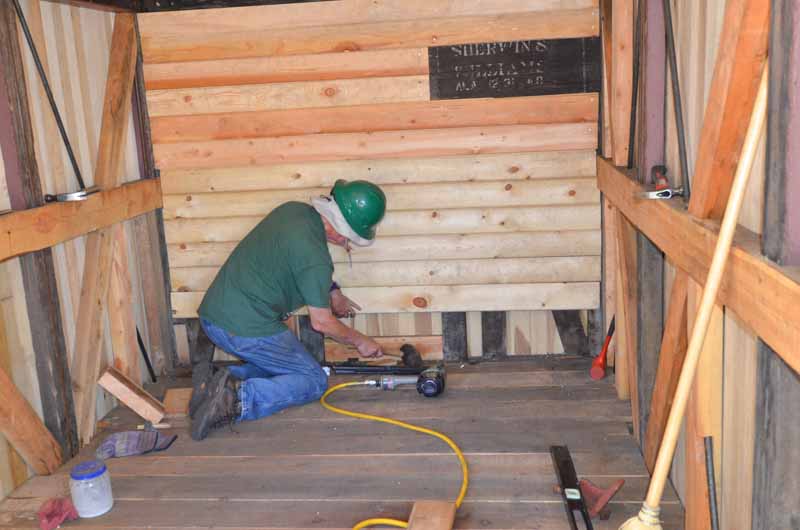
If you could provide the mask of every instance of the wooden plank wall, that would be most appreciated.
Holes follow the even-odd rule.
[[[723,311],[719,324],[718,345],[721,354],[709,359],[703,370],[713,378],[707,385],[717,394],[709,398],[717,403],[713,417],[718,493],[722,528],[751,529],[753,450],[754,445],[757,340],[732,312]],[[693,2],[689,0],[677,0],[672,3],[676,36],[679,74],[683,95],[689,166],[694,167],[704,112],[713,73],[720,33],[722,28],[725,2]],[[763,191],[765,172],[764,135],[755,164],[739,222],[744,227],[758,234],[762,233]],[[678,151],[673,118],[671,91],[667,96],[667,165],[673,178],[679,171]],[[684,449],[682,442],[678,447],[672,470],[673,481],[680,496],[686,495]],[[670,291],[674,270],[667,262],[665,278],[665,293]]]
[[[114,13],[37,0],[20,0],[35,41],[85,181],[91,186],[97,157],[98,141]],[[0,352],[0,363],[9,362],[14,381],[36,410],[42,414],[31,337],[31,328],[25,304],[25,296],[18,258],[0,264],[0,304],[8,349]],[[20,32],[37,160],[45,193],[73,192],[78,187],[26,42]],[[53,247],[64,332],[71,364],[77,330],[76,322],[83,266],[84,241],[83,237]],[[0,441],[0,498],[28,476],[16,467],[14,453],[4,441]],[[141,291],[135,247],[129,250],[135,316],[146,344],[148,339],[141,300]],[[140,177],[132,124],[126,150],[124,172],[126,182]],[[103,417],[116,404],[113,398],[99,389],[97,401],[97,418]],[[114,362],[110,334],[106,328],[104,341],[106,364]],[[0,211],[10,208],[3,173],[0,194]]]
[[[175,317],[192,318],[209,282],[239,240],[270,210],[286,200],[305,200],[328,191],[337,178],[373,180],[387,190],[389,210],[374,247],[354,250],[352,267],[343,251],[333,249],[337,280],[370,313],[355,320],[356,328],[372,335],[441,333],[441,311],[467,311],[469,355],[482,355],[481,310],[506,311],[507,349],[518,354],[562,352],[551,309],[587,310],[599,306],[600,216],[593,155],[597,140],[598,97],[595,85],[568,69],[587,61],[599,31],[597,0],[511,0],[500,2],[425,0],[339,1],[139,15],[156,164],[161,169]],[[584,55],[559,61],[567,46]]]
[[[37,413],[42,417],[42,412],[34,354],[19,257],[0,263],[0,338],[0,367],[6,371]],[[26,464],[0,434],[0,498],[4,497],[28,478],[30,474]],[[5,184],[5,173],[2,150],[0,150],[0,205],[0,211],[12,208]]]

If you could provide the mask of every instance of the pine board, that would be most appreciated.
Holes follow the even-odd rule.
[[[366,179],[379,185],[428,183],[433,182],[488,181],[511,179],[527,180],[555,178],[583,178],[596,176],[596,156],[590,149],[569,151],[546,151],[542,152],[456,156],[424,158],[364,160],[283,164],[255,167],[246,166],[217,169],[165,170],[161,172],[161,184],[164,194],[180,194],[208,192],[278,190],[304,188],[331,188],[337,179]]]
[[[380,287],[350,288],[347,294],[358,300],[365,310],[376,313],[395,312],[492,311],[563,309],[595,309],[599,303],[599,283],[594,282],[516,284],[512,289],[496,284],[476,285]],[[177,318],[194,318],[205,292],[172,292],[173,315]]]
[[[474,259],[579,256],[585,254],[600,255],[600,239],[598,230],[560,232],[527,232],[503,234],[450,235],[432,236],[386,237],[378,238],[374,245],[353,251],[349,256],[339,247],[329,246],[334,264],[349,264],[350,257],[354,263],[371,262],[447,259]],[[221,266],[236,246],[235,240],[221,243],[191,243],[169,244],[168,249],[172,267]]]

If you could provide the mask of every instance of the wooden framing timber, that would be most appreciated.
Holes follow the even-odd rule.
[[[0,368],[0,432],[38,475],[52,474],[61,464],[62,453],[59,444],[45,426],[34,410],[17,388],[6,371]]]
[[[162,210],[155,210],[133,220],[132,225],[133,236],[136,242],[142,292],[142,301],[144,305],[149,354],[156,373],[172,372],[177,364],[176,341],[171,316],[169,293],[169,266],[166,247]],[[140,173],[143,179],[153,179],[159,176],[154,160],[151,125],[147,108],[144,81],[143,63],[139,47],[134,81],[132,109]]]
[[[741,227],[737,232],[726,272],[717,301],[736,313],[743,323],[768,344],[796,371],[800,371],[800,353],[796,349],[800,342],[800,314],[796,309],[800,303],[800,279],[794,271],[773,265],[762,257],[758,237]],[[712,221],[704,222],[689,215],[679,201],[651,201],[638,198],[645,189],[632,180],[629,171],[614,166],[609,160],[598,158],[598,184],[601,190],[631,223],[666,253],[669,260],[701,285],[705,282],[719,225]]]
[[[796,2],[789,0],[772,1],[773,10],[770,43],[770,94],[767,133],[767,171],[764,206],[765,217],[762,250],[768,259],[790,266],[800,266],[800,223],[797,216],[797,194],[800,189],[800,166],[795,149],[800,119],[800,108],[797,104],[797,84],[800,77],[800,8]],[[743,490],[738,502],[752,506],[752,529],[789,528],[797,523],[796,499],[800,496],[800,483],[795,478],[800,470],[800,409],[796,405],[800,397],[800,376],[778,357],[770,347],[759,340],[753,433],[755,462],[752,468],[752,492]],[[745,370],[737,359],[736,369]],[[737,437],[751,440],[737,431]],[[746,475],[739,481],[747,484]]]
[[[104,228],[89,234],[86,241],[86,254],[78,313],[77,326],[83,331],[77,334],[74,350],[75,359],[73,375],[77,419],[81,442],[88,442],[94,432],[96,383],[101,371],[104,321],[103,315],[107,304],[113,255],[113,232],[111,228]],[[105,96],[95,179],[95,184],[102,189],[115,187],[120,183],[122,162],[131,111],[133,83],[137,59],[135,16],[128,13],[118,13],[115,18]]]
[[[454,503],[445,501],[429,501],[415,501],[409,520],[408,526],[409,530],[452,530],[455,519],[455,515],[457,507]]]
[[[128,377],[121,372],[110,366],[100,378],[97,383],[140,416],[151,423],[156,424],[160,422],[165,416],[165,406]]]
[[[52,250],[45,248],[38,251],[26,254],[20,259],[28,318],[37,324],[37,332],[32,334],[32,338],[44,423],[59,443],[64,456],[73,456],[79,449],[69,365]],[[3,81],[0,85],[0,124],[0,136],[6,169],[6,183],[12,208],[19,211],[39,206],[44,202],[35,148],[22,56],[19,46],[16,15],[10,1],[0,4],[0,70]]]
[[[373,313],[394,313],[417,312],[542,310],[565,309],[596,309],[599,305],[599,282],[514,284],[512,289],[506,284],[438,286],[358,287],[347,289],[347,294]],[[177,318],[195,318],[205,292],[172,292],[173,315]]]
[[[770,3],[757,0],[732,0],[726,4],[724,21],[711,85],[704,116],[688,212],[700,219],[721,217],[725,209],[759,83],[766,59]],[[669,315],[661,347],[655,386],[665,389],[663,401],[651,400],[651,411],[644,442],[645,463],[650,468],[654,467],[657,447],[660,443],[676,382],[667,378],[677,376],[676,370],[682,365],[686,349],[679,349],[685,339],[686,325],[681,315],[690,291],[699,287],[686,277],[687,272],[681,269],[677,273],[670,300],[673,314]],[[704,468],[700,464],[704,458],[699,432],[707,430],[700,422],[691,420],[687,429],[687,483],[686,526],[705,528],[708,524],[708,494]],[[707,415],[702,391],[703,382],[716,374],[702,374],[712,366],[701,363],[689,405],[689,409],[699,409],[689,414],[702,419]],[[685,316],[691,320],[693,313],[691,306]]]
[[[621,166],[627,164],[628,160],[633,83],[633,50],[634,28],[634,0],[616,0],[611,3],[612,18],[611,43],[613,57],[611,67],[611,95],[610,120],[612,135],[612,146],[614,163]]]
[[[161,207],[162,199],[159,179],[152,179],[128,184],[106,191],[99,192],[89,196],[85,201],[52,203],[36,208],[11,212],[0,217],[0,261],[17,256],[56,245],[63,242],[154,210]]]
[[[215,29],[207,32],[177,33],[152,31],[158,24],[158,15],[146,15],[141,18],[143,51],[146,63],[155,63],[286,55],[297,55],[365,50],[449,45],[487,42],[597,36],[599,32],[597,9],[591,8],[464,16],[450,16],[410,20],[389,20],[371,23],[357,23],[309,26],[247,29],[243,28],[230,32]],[[266,11],[255,9],[223,14],[240,18],[263,17]],[[342,35],[347,35],[347,41],[342,40]],[[187,28],[185,21],[180,27]]]

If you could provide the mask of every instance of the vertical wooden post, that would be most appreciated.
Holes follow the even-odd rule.
[[[467,360],[467,336],[466,313],[462,312],[443,312],[442,317],[443,351],[445,361],[463,361]]]
[[[494,358],[505,357],[508,353],[506,334],[507,330],[506,321],[506,313],[501,311],[489,311],[481,313],[482,344],[483,356],[487,358]]]
[[[617,211],[604,197],[601,204],[602,208],[602,280],[604,327],[604,334],[608,329],[617,311],[616,299],[617,295],[617,272],[616,219]],[[618,337],[611,340],[607,356],[608,366],[615,366],[619,341]]]
[[[69,456],[76,454],[79,448],[70,374],[62,322],[52,250],[46,249],[20,257],[29,318],[34,327],[32,337],[45,424],[58,442],[64,455]],[[0,7],[0,101],[0,123],[9,125],[0,127],[0,139],[3,143],[4,160],[7,165],[6,177],[12,208],[25,209],[44,204],[36,157],[25,83],[25,77],[18,37],[16,16],[10,2],[1,2]]]
[[[633,61],[634,16],[634,0],[614,0],[611,6],[612,16],[611,48],[613,57],[611,67],[612,76],[611,119],[613,141],[613,159],[616,166],[626,166],[628,161],[630,129],[630,119],[632,95]]]
[[[141,332],[147,335],[151,360],[157,373],[173,372],[178,363],[177,352],[177,344],[172,319],[170,293],[171,289],[162,211],[158,210],[136,218],[132,220],[132,227],[137,243],[137,255],[140,271],[146,323],[146,329]],[[147,108],[140,40],[137,30],[137,61],[132,104],[139,165],[142,178],[154,178],[158,177],[154,158],[149,118]]]
[[[797,92],[800,75],[800,8],[794,0],[773,0],[772,31],[770,46],[770,97],[767,130],[767,179],[765,193],[765,218],[762,250],[768,258],[789,266],[800,266],[800,217],[797,206],[800,196],[800,161],[796,148],[800,125],[800,97]],[[756,413],[752,529],[792,528],[798,524],[797,500],[800,495],[800,412],[800,376],[788,366],[761,340],[759,345]]]
[[[666,68],[664,33],[663,2],[659,0],[645,0],[643,12],[637,14],[641,19],[642,30],[639,70],[639,100],[637,118],[637,137],[636,170],[640,183],[648,182],[651,168],[664,162],[664,124]],[[658,361],[658,355],[664,327],[663,301],[664,297],[664,255],[644,234],[638,233],[637,238],[637,271],[638,275],[637,340],[638,359],[637,370],[640,440],[644,440],[646,427],[649,420],[650,404]]]
[[[701,530],[711,528],[709,503],[710,499],[707,481],[704,441],[704,437],[711,435],[715,443],[715,460],[717,473],[721,468],[720,463],[721,448],[723,332],[723,309],[717,305],[713,310],[698,364],[696,376],[689,399],[686,416],[685,480],[686,484],[685,500],[686,512],[685,527]],[[687,318],[690,323],[694,323],[703,287],[690,279],[687,306]],[[686,331],[691,335],[691,328]]]
[[[627,368],[628,384],[631,402],[635,437],[639,439],[639,408],[637,370],[637,324],[636,313],[638,293],[637,275],[636,237],[634,228],[622,214],[618,212],[617,223],[617,242],[619,277],[620,281],[618,286],[620,303],[618,307],[618,315],[617,324],[622,326],[618,331],[624,334],[624,340],[626,347],[625,355]]]

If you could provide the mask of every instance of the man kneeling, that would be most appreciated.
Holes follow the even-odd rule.
[[[313,199],[311,205],[299,202],[288,202],[273,210],[237,246],[220,270],[206,293],[198,312],[205,332],[218,347],[242,360],[244,364],[214,371],[210,361],[194,366],[193,381],[194,390],[189,409],[192,419],[192,438],[203,440],[213,428],[243,420],[252,420],[271,415],[285,408],[319,399],[327,388],[327,376],[321,367],[284,323],[292,312],[307,304],[312,328],[341,342],[355,346],[363,357],[382,356],[379,345],[372,339],[341,323],[337,317],[352,316],[358,307],[344,295],[332,280],[333,264],[327,242],[349,249],[350,242],[363,247],[373,242],[376,226],[384,216],[387,201],[381,189],[368,182],[338,180],[329,196]]]

